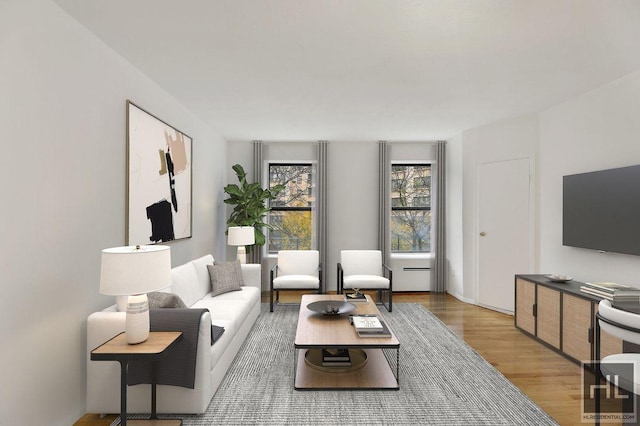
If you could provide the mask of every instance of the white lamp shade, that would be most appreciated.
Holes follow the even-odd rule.
[[[255,244],[255,232],[254,227],[248,226],[243,226],[239,227],[228,227],[228,245],[236,246],[240,246],[251,245]]]
[[[107,295],[130,295],[146,293],[166,288],[171,284],[171,266],[170,247],[159,245],[150,245],[148,246],[130,246],[109,248],[102,251],[101,275],[100,280],[100,293]]]

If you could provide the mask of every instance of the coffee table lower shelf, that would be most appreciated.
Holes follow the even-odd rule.
[[[296,349],[297,359],[294,377],[294,389],[299,390],[333,390],[366,389],[389,390],[399,390],[398,380],[381,349],[364,349],[367,359],[366,363],[361,368],[351,371],[346,367],[343,372],[338,368],[334,371],[325,372],[318,369],[310,367],[305,359],[306,349]]]

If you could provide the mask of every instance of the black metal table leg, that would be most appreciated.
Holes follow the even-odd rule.
[[[121,403],[120,426],[126,426],[126,419],[127,391],[127,369],[128,361],[124,359],[120,360],[121,370]]]
[[[157,413],[157,408],[156,410],[157,405],[156,401],[157,391],[156,383],[157,375],[157,361],[153,360],[151,364],[152,372],[151,396],[151,415],[150,419],[154,420],[158,420]]]

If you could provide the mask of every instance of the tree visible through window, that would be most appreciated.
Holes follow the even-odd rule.
[[[431,164],[392,164],[391,176],[391,252],[430,252],[431,232]]]
[[[314,191],[313,169],[311,164],[269,164],[269,187],[271,188],[278,184],[284,185],[285,189],[278,194],[276,198],[270,202],[269,222],[274,228],[269,234],[268,250],[271,254],[281,250],[307,250],[312,249],[313,234],[312,219],[312,208],[315,200],[313,195]]]

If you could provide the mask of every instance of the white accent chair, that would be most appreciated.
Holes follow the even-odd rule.
[[[343,250],[340,254],[340,261],[337,266],[338,270],[338,293],[342,294],[344,289],[373,290],[377,290],[379,300],[390,313],[392,310],[392,272],[390,268],[382,262],[382,252],[378,250]],[[383,293],[387,293],[388,297],[388,304],[384,304]]]
[[[601,359],[601,331],[636,345],[640,344],[640,315],[613,307],[609,300],[601,300],[598,307],[595,338],[595,353],[596,367],[596,373],[599,378],[597,385],[602,378],[607,382],[612,382],[620,388],[636,395],[640,395],[640,353],[624,353],[608,355]],[[600,393],[596,392],[596,412],[600,414]],[[629,372],[631,364],[633,368],[633,375],[625,374]]]
[[[274,291],[276,294],[275,304],[279,303],[279,292],[285,290],[314,290],[318,293],[322,293],[322,275],[321,266],[319,260],[319,252],[316,250],[280,250],[278,254],[277,262],[271,270],[270,275],[270,312],[273,312],[274,306]]]

